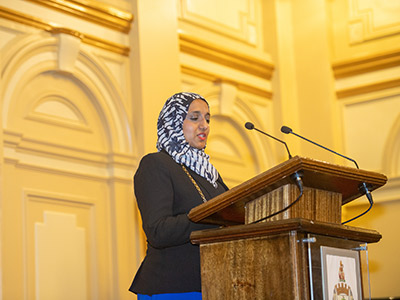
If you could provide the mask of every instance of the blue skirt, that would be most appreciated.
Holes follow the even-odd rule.
[[[203,295],[199,292],[190,292],[188,293],[178,293],[160,294],[150,295],[152,296],[138,294],[137,297],[138,300],[201,300]]]

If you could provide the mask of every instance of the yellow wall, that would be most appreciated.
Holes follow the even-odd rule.
[[[86,283],[76,287],[77,295],[89,299],[136,299],[127,289],[143,255],[144,238],[132,191],[132,176],[141,156],[155,150],[157,116],[165,100],[177,91],[197,91],[209,100],[212,115],[211,132],[207,151],[228,185],[232,187],[287,159],[283,145],[244,127],[244,122],[251,121],[259,128],[286,141],[294,154],[354,167],[352,163],[290,135],[280,133],[282,124],[291,127],[294,131],[356,160],[362,169],[384,173],[389,177],[387,185],[373,192],[375,206],[371,212],[350,225],[379,230],[383,241],[369,246],[372,297],[400,296],[400,290],[394,278],[399,277],[400,263],[396,255],[400,186],[400,5],[395,1],[341,0],[240,0],[98,0],[74,1],[0,0],[0,114],[2,147],[0,153],[0,195],[2,299],[43,299],[45,294],[60,291],[42,288],[47,280],[69,278],[45,265],[40,256],[54,246],[52,234],[65,230],[66,240],[74,241],[80,251],[74,255],[66,248],[58,251],[71,261],[59,267],[83,270]],[[366,208],[367,199],[362,197],[343,207],[343,219],[349,218]],[[54,275],[47,279],[46,270]]]

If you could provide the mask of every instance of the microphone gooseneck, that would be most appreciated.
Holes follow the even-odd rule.
[[[291,203],[285,207],[280,210],[273,213],[254,222],[252,223],[257,223],[265,220],[275,216],[285,211],[299,201],[299,200],[303,195],[303,184],[301,176],[303,175],[298,172],[295,172],[295,173],[291,175],[291,179],[295,182],[298,187],[300,193],[296,199]],[[284,144],[286,148],[289,158],[290,159],[292,158],[291,154],[287,145],[284,141],[277,138],[260,130],[255,127],[253,123],[249,122],[245,122],[245,127],[250,130],[254,129],[255,130],[259,132]]]
[[[253,130],[253,129],[275,140],[284,144],[286,148],[289,158],[289,159],[292,158],[291,154],[287,145],[284,141],[277,138],[271,135],[256,128],[253,123],[249,122],[246,122],[245,124],[245,128],[247,128],[249,130]]]
[[[355,160],[341,154],[328,148],[308,139],[300,135],[295,133],[292,129],[286,126],[282,126],[281,128],[281,132],[288,134],[290,133],[307,141],[313,144],[331,152],[353,162],[357,168],[358,169],[360,168]],[[354,220],[360,217],[365,214],[372,208],[373,204],[373,199],[371,194],[365,182],[362,182],[359,187],[359,191],[364,194],[365,194],[370,204],[369,208],[365,211],[359,215],[353,218],[342,223],[343,224],[345,224]]]
[[[281,132],[288,134],[290,133],[311,143],[315,145],[342,157],[353,162],[356,166],[358,170],[359,168],[359,167],[356,161],[350,158],[332,150],[326,147],[319,144],[293,132],[292,129],[286,126],[282,126],[281,128]]]

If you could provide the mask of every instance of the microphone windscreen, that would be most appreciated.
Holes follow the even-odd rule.
[[[282,126],[281,128],[281,132],[284,132],[282,133],[288,134],[292,132],[292,129],[286,126]]]
[[[246,122],[245,125],[246,128],[250,130],[254,129],[254,124],[253,124],[250,122]]]

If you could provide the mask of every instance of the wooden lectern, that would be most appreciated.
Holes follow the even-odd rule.
[[[371,192],[387,182],[386,176],[373,172],[335,165],[320,161],[296,156],[214,198],[190,211],[189,217],[192,221],[197,222],[222,225],[222,228],[192,232],[191,241],[200,245],[203,300],[226,299],[327,299],[321,264],[321,247],[330,247],[334,249],[358,249],[360,244],[378,242],[382,236],[377,231],[341,225],[341,206],[361,196],[360,185],[365,182]],[[296,172],[301,174],[305,192],[298,202],[282,213],[261,222],[256,222],[289,205],[299,196],[299,189],[290,177]],[[362,300],[362,290],[352,291]],[[340,288],[348,287],[341,284]]]

